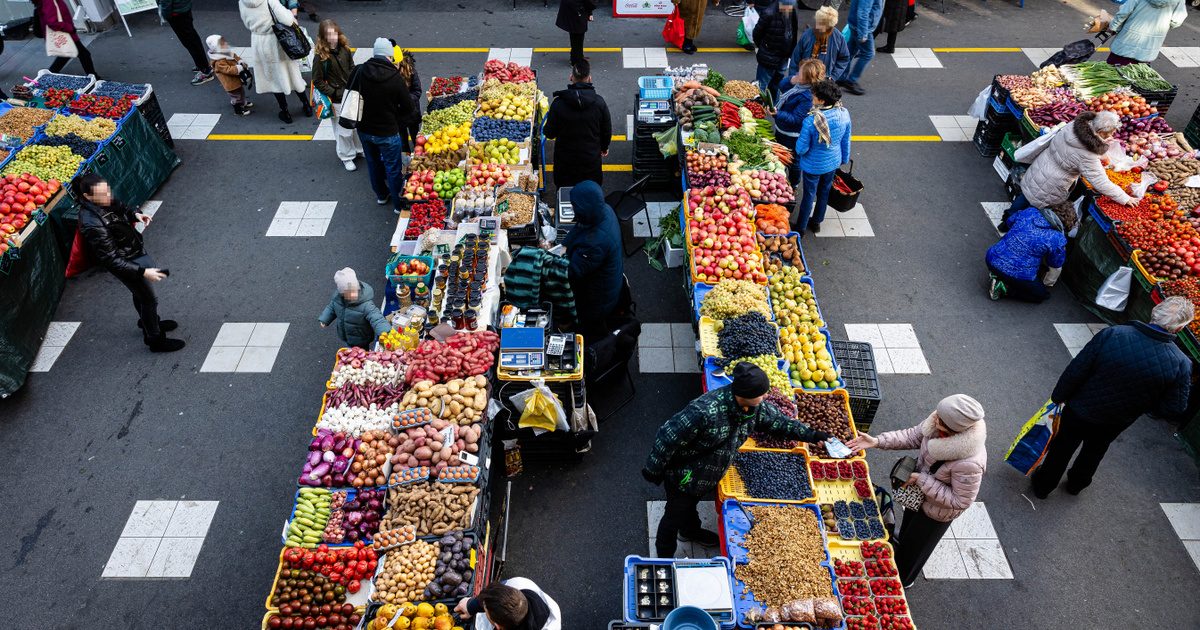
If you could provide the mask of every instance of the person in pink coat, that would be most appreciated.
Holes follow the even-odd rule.
[[[933,413],[917,426],[881,434],[876,437],[863,433],[847,444],[853,450],[876,448],[887,450],[919,449],[917,470],[910,475],[908,484],[915,484],[926,496],[919,512],[905,511],[901,528],[895,544],[896,560],[899,576],[906,588],[911,586],[953,520],[962,514],[976,499],[987,464],[985,413],[980,403],[970,396],[957,394],[942,399]]]
[[[36,36],[44,38],[47,27],[70,34],[75,43],[78,53],[77,57],[82,66],[85,73],[97,76],[90,53],[81,41],[76,31],[72,18],[71,10],[64,0],[32,0],[35,13]],[[68,57],[56,57],[48,69],[52,72],[60,72],[72,59]]]

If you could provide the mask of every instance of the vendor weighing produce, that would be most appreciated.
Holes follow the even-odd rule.
[[[733,371],[733,384],[704,393],[661,426],[642,474],[650,483],[663,483],[667,499],[664,513],[657,530],[656,549],[658,557],[671,558],[675,554],[677,538],[711,547],[718,543],[717,533],[701,528],[696,505],[714,490],[729,467],[738,449],[754,431],[812,443],[822,443],[831,436],[787,417],[772,404],[762,404],[769,390],[769,379],[760,367],[740,362]]]

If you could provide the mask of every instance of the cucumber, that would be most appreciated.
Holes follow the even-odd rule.
[[[317,543],[316,543],[305,542],[300,545],[300,547],[307,549],[314,549],[317,547]]]
[[[302,540],[306,543],[317,543],[321,542],[321,534],[311,534],[309,535],[305,535]]]
[[[299,541],[290,538],[289,537],[285,543],[285,547],[291,548],[292,547],[300,547],[302,543]]]

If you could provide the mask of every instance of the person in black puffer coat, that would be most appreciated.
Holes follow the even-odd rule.
[[[759,21],[753,30],[753,38],[756,48],[756,58],[758,65],[756,78],[759,86],[770,93],[773,101],[778,97],[778,88],[787,70],[793,52],[795,48],[799,32],[794,0],[755,0],[754,4],[759,14]]]
[[[1051,396],[1053,403],[1065,405],[1057,431],[1050,443],[1044,460],[1032,477],[1031,489],[1038,498],[1044,499],[1055,489],[1077,448],[1083,447],[1067,475],[1066,490],[1075,495],[1088,486],[1109,445],[1144,413],[1152,413],[1172,419],[1186,411],[1190,393],[1192,364],[1175,343],[1176,334],[1194,319],[1194,306],[1186,297],[1169,297],[1153,309],[1150,324],[1137,321],[1107,328],[1095,335],[1071,362],[1061,376]]]
[[[88,173],[78,177],[72,182],[73,192],[79,203],[78,227],[90,254],[131,291],[134,304],[139,316],[138,326],[143,330],[144,343],[154,352],[172,352],[184,348],[185,341],[167,338],[165,333],[175,329],[178,324],[171,320],[159,320],[157,308],[157,300],[150,283],[161,281],[167,274],[156,266],[146,250],[142,236],[134,227],[138,222],[148,226],[152,220],[148,215],[135,212],[122,203],[114,199],[108,182],[96,174]]]
[[[575,214],[575,225],[563,241],[569,261],[569,280],[575,296],[580,322],[576,330],[590,340],[605,332],[604,324],[617,307],[623,282],[623,257],[621,251],[621,234],[614,210],[606,203],[601,187],[593,181],[583,181],[571,188],[570,198]]]
[[[585,60],[574,65],[571,77],[571,83],[566,90],[555,92],[543,127],[546,138],[555,139],[554,154],[554,179],[556,187],[563,188],[587,180],[602,184],[602,158],[607,156],[612,134],[611,117],[605,100],[597,94],[593,86],[589,63]]]
[[[400,129],[413,117],[413,103],[407,86],[408,82],[393,62],[393,45],[387,38],[376,38],[372,50],[373,56],[354,70],[361,75],[359,85],[363,106],[361,120],[356,127],[363,150],[371,185],[378,205],[385,205],[391,199],[395,213],[399,214],[404,183],[402,175],[404,144]]]

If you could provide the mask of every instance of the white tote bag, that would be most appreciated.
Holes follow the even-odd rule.
[[[361,121],[363,110],[363,103],[361,94],[358,90],[359,83],[356,79],[358,78],[358,68],[352,74],[343,95],[338,112],[337,122],[342,128],[354,130]]]
[[[1095,300],[1095,305],[1114,311],[1121,312],[1125,310],[1130,291],[1133,272],[1132,268],[1128,266],[1122,266],[1110,275],[1101,286],[1098,291]]]
[[[75,58],[78,56],[78,50],[74,40],[70,33],[53,29],[47,26],[45,30],[46,55],[54,57]],[[54,2],[57,16],[57,23],[62,21],[61,7],[57,1]]]

